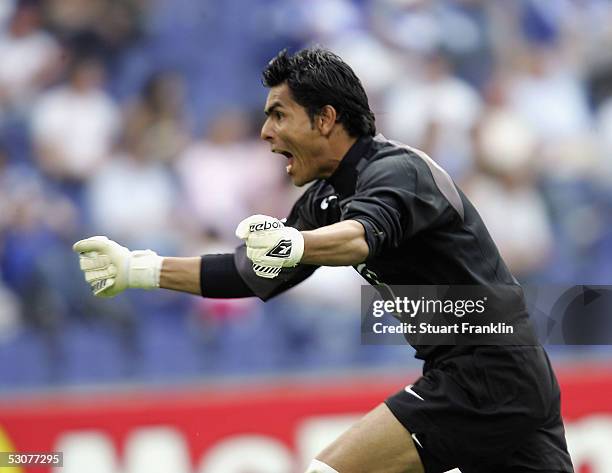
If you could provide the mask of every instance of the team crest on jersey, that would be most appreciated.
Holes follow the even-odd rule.
[[[289,258],[290,254],[291,254],[292,244],[291,240],[280,240],[276,246],[269,251],[266,255],[267,256],[275,257],[280,258]]]

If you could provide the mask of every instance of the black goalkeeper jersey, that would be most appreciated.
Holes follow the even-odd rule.
[[[312,184],[295,204],[285,224],[303,230],[310,230],[349,219],[358,221],[364,226],[369,252],[367,260],[355,268],[370,284],[407,285],[507,285],[518,287],[517,282],[502,259],[480,216],[466,196],[460,191],[446,172],[424,153],[380,136],[360,138],[350,149],[332,176]],[[256,276],[246,255],[245,247],[237,249],[234,260],[241,277],[254,294],[265,300],[301,282],[316,270],[315,266],[303,265],[283,270],[276,279],[266,279]],[[440,354],[460,351],[463,347],[415,346],[418,358],[429,359]],[[509,313],[507,317],[527,317],[526,311],[518,314]]]

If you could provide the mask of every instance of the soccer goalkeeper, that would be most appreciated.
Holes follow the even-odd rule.
[[[265,300],[294,286],[312,274],[318,266],[355,266],[371,284],[417,284],[518,285],[501,258],[477,211],[444,170],[423,153],[376,134],[374,117],[362,85],[350,67],[334,54],[322,49],[305,49],[290,57],[284,50],[271,61],[263,73],[264,85],[269,88],[261,137],[286,159],[286,171],[296,186],[313,183],[294,206],[285,223],[269,216],[255,215],[240,222],[235,233],[245,242],[235,253],[188,258],[161,257],[152,251],[132,251],[104,237],[90,237],[73,245],[87,280],[96,296],[113,296],[128,288],[166,288],[215,298],[258,297]],[[424,360],[423,376],[379,405],[317,456],[306,473],[436,473],[459,467],[462,472],[572,472],[560,411],[560,394],[557,382],[543,348],[535,343],[529,346],[416,346],[416,356]],[[525,317],[525,313],[508,315],[508,319]]]

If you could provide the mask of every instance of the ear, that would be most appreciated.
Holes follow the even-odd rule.
[[[337,115],[335,108],[330,105],[325,105],[316,117],[315,120],[317,127],[322,135],[326,136],[330,135],[336,123]]]

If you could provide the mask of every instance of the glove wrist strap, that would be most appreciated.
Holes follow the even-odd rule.
[[[290,258],[291,262],[291,266],[297,265],[301,260],[303,256],[304,250],[304,238],[300,231],[295,228],[291,227],[287,227],[286,231],[290,234],[293,247],[291,251],[291,255]]]
[[[159,287],[160,275],[163,259],[152,250],[139,250],[132,251],[130,261],[128,277],[128,285],[133,288],[152,289]]]

